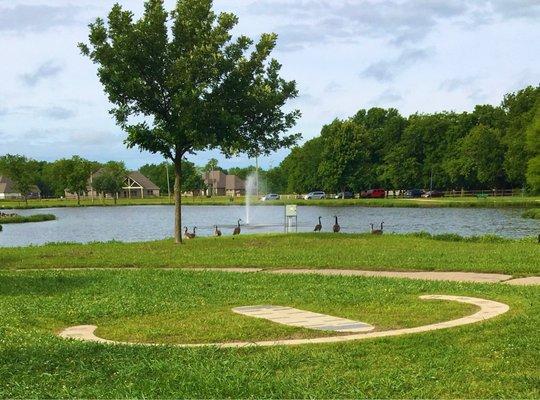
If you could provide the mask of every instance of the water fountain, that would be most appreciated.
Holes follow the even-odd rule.
[[[258,185],[259,181],[258,172],[254,171],[247,176],[246,183],[246,202],[245,200],[246,208],[246,224],[248,225],[252,222],[251,207],[253,199],[256,199],[258,195]]]

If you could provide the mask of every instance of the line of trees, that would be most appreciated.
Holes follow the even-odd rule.
[[[17,191],[21,193],[25,200],[35,185],[39,188],[43,197],[49,198],[65,196],[65,190],[76,195],[79,203],[81,196],[85,195],[89,187],[89,181],[90,175],[100,171],[92,180],[91,185],[96,192],[109,195],[115,199],[117,194],[121,192],[128,171],[124,163],[120,161],[111,161],[104,163],[88,160],[76,155],[71,158],[60,159],[53,162],[39,161],[20,155],[8,154],[0,157],[0,174],[9,177],[13,182]],[[140,168],[140,172],[158,185],[163,193],[167,193],[167,166],[171,172],[173,165],[165,162],[160,164],[147,164]],[[202,189],[204,185],[201,169],[187,161],[183,161],[184,179],[182,186],[183,191],[192,191]],[[174,186],[174,175],[170,174],[170,184]]]
[[[315,190],[338,191],[346,189],[356,191],[376,187],[391,189],[424,188],[457,189],[526,188],[533,192],[540,192],[540,86],[530,87],[506,95],[499,106],[477,105],[473,112],[443,112],[431,114],[417,113],[405,118],[395,109],[374,108],[357,112],[353,117],[343,120],[337,119],[323,127],[320,135],[293,149],[278,167],[265,172],[269,190],[281,193],[303,193]]]

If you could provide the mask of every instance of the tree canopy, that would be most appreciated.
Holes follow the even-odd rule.
[[[500,106],[479,105],[471,112],[442,112],[430,114],[415,113],[406,118],[400,115],[397,110],[376,108],[358,111],[353,117],[342,120],[335,120],[322,128],[320,136],[308,141],[302,146],[294,148],[275,171],[269,172],[273,184],[283,191],[301,193],[321,189],[331,192],[338,192],[345,188],[355,191],[376,187],[392,189],[404,189],[416,187],[429,188],[432,181],[435,188],[448,189],[470,189],[523,188],[528,184],[531,189],[538,191],[540,160],[538,145],[540,139],[539,128],[540,86],[532,86],[505,96]]]
[[[118,195],[122,190],[127,174],[126,168],[123,162],[109,161],[93,176],[92,183],[92,187],[99,193],[103,195],[108,194],[114,199],[116,205]]]
[[[15,187],[23,197],[26,203],[28,196],[31,192],[32,187],[37,184],[39,166],[38,162],[21,155],[15,155],[7,154],[0,157],[0,174],[6,176],[11,179]]]
[[[175,169],[175,241],[181,243],[181,161],[187,154],[208,149],[220,149],[226,156],[242,152],[252,155],[266,154],[279,148],[293,145],[300,137],[296,134],[283,134],[294,126],[300,114],[297,110],[286,112],[282,110],[287,100],[297,96],[296,83],[280,77],[281,64],[269,57],[278,40],[276,34],[263,34],[257,42],[241,34],[234,39],[231,33],[239,19],[232,13],[214,14],[212,0],[178,0],[170,13],[166,11],[162,0],[147,0],[141,18],[135,21],[133,13],[116,4],[109,13],[107,22],[99,17],[90,25],[89,44],[79,44],[81,51],[98,65],[98,76],[113,107],[111,111],[117,122],[127,133],[126,145],[159,154],[173,162]]]

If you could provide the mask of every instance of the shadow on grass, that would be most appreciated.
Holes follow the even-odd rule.
[[[70,291],[83,287],[87,285],[96,283],[96,277],[76,276],[46,275],[34,276],[22,274],[0,274],[0,295],[8,295],[12,296],[23,295],[52,295]]]

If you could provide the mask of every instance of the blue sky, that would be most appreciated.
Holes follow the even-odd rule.
[[[235,31],[255,37],[264,32],[278,32],[279,43],[274,55],[283,65],[283,75],[298,82],[301,96],[288,106],[301,109],[303,115],[293,132],[301,132],[305,140],[318,135],[323,124],[352,115],[359,109],[377,106],[398,108],[402,114],[448,110],[470,110],[478,103],[498,104],[505,93],[540,83],[540,0],[387,0],[215,0],[215,10],[233,11],[241,19]],[[109,105],[96,76],[96,67],[79,53],[75,43],[86,40],[88,23],[99,16],[105,16],[114,2],[109,0],[0,0],[0,47],[2,58],[0,66],[0,154],[16,153],[50,161],[75,154],[98,161],[124,160],[131,169],[146,163],[162,161],[159,156],[126,149],[123,143],[123,133],[116,126],[108,113]],[[225,167],[249,165],[252,161],[242,157],[228,160],[216,153],[204,152],[189,158],[200,165],[215,155]],[[263,159],[260,163],[266,167],[278,165],[286,154],[284,150]],[[142,10],[142,0],[125,0],[118,3],[138,13]],[[165,1],[170,9],[175,1]]]

